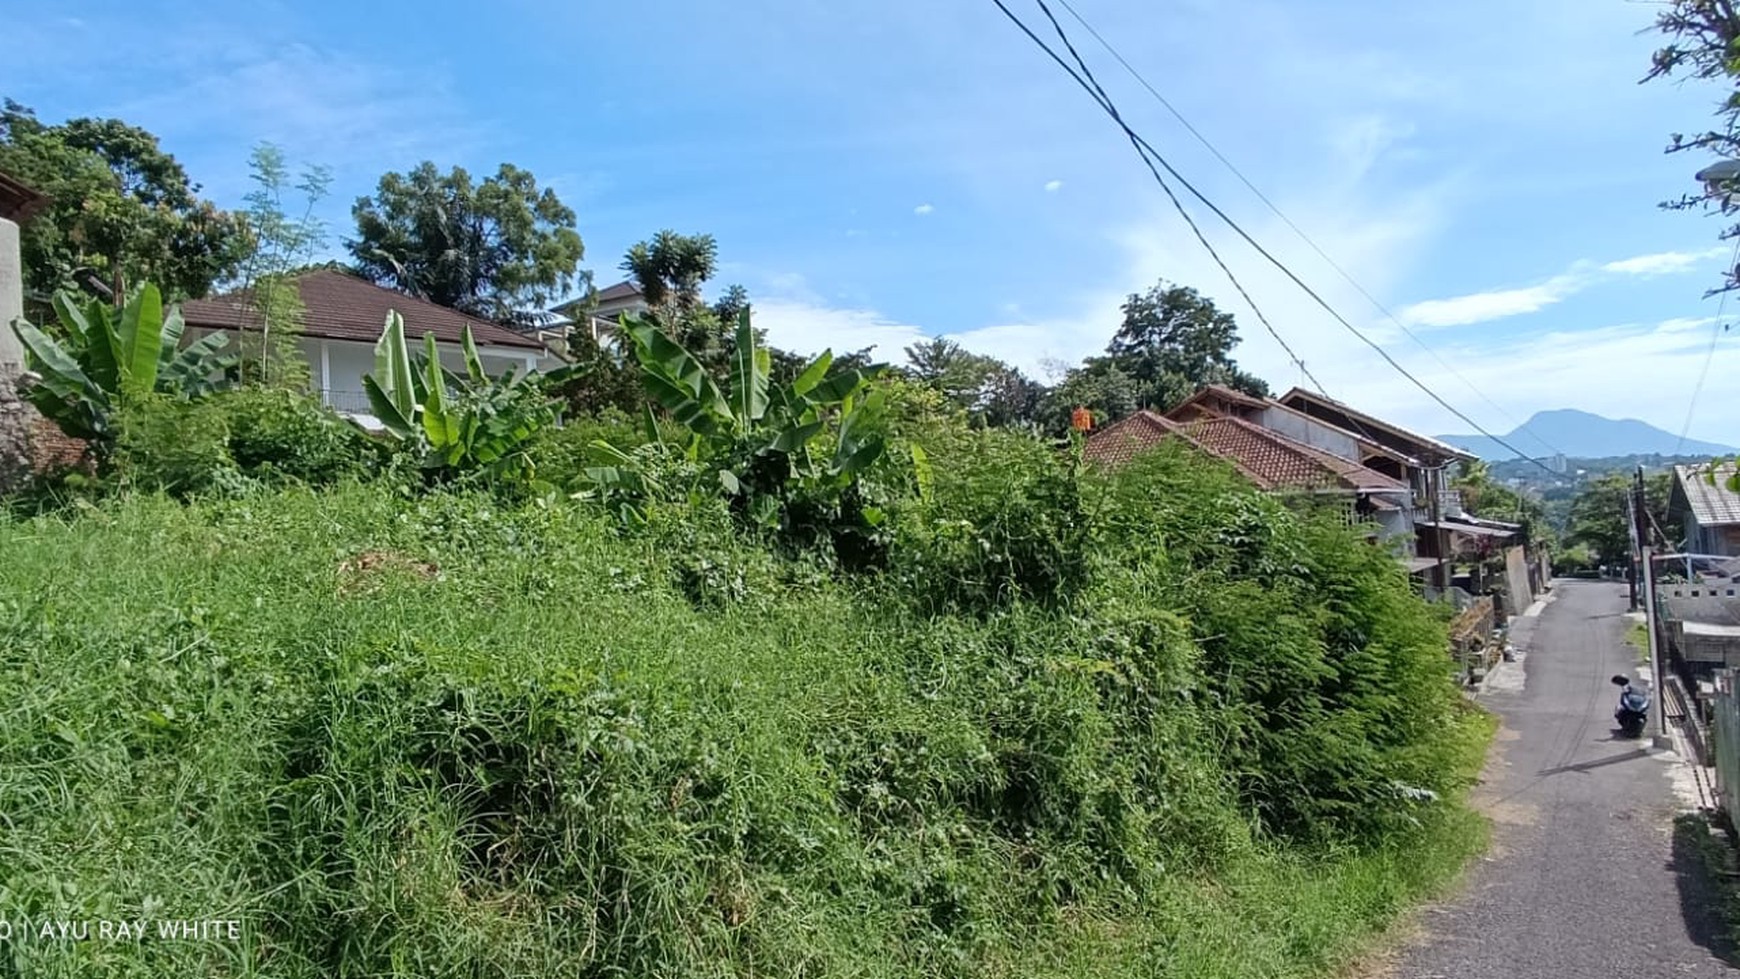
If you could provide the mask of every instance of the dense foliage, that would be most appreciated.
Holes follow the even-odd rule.
[[[83,518],[42,518],[0,539],[0,665],[25,693],[0,708],[0,808],[9,819],[0,889],[24,917],[183,916],[226,907],[244,920],[243,943],[7,945],[8,964],[30,975],[165,975],[241,971],[272,976],[798,975],[1279,975],[1331,965],[1339,948],[1448,873],[1479,839],[1453,803],[1478,753],[1479,725],[1451,683],[1442,627],[1389,558],[1335,521],[1282,507],[1222,467],[1173,447],[1113,474],[1081,470],[1044,443],[1012,432],[978,431],[922,384],[858,379],[881,399],[875,480],[887,496],[885,561],[854,576],[806,551],[773,551],[736,516],[713,449],[662,457],[711,490],[670,496],[629,526],[600,507],[434,489],[408,499],[397,484],[274,491],[221,474],[280,433],[303,431],[268,391],[219,395],[198,403],[151,401],[122,423],[133,485],[191,496],[189,506],[123,495]],[[810,423],[774,414],[777,394],[750,339],[745,383],[720,392],[717,447],[738,446]],[[576,444],[644,453],[645,422],[621,415],[539,432],[528,445],[546,479],[594,465]],[[672,398],[660,441],[695,435],[690,400]],[[814,466],[837,469],[843,432]]]
[[[1632,537],[1627,500],[1634,487],[1632,475],[1615,473],[1596,479],[1583,488],[1572,501],[1568,515],[1566,543],[1587,546],[1601,562],[1608,565],[1625,564],[1632,553]],[[1657,472],[1645,477],[1645,497],[1650,525],[1671,533],[1669,507],[1673,478],[1671,473]]]
[[[20,319],[12,325],[23,346],[30,376],[23,388],[24,398],[71,437],[88,441],[100,460],[104,460],[114,439],[112,416],[129,402],[157,393],[185,399],[198,397],[222,385],[222,373],[234,360],[224,352],[230,338],[216,333],[182,346],[185,324],[176,306],[165,309],[156,285],[146,284],[118,311],[102,300],[83,302],[72,292],[58,292],[52,301],[59,322],[44,329]]]
[[[389,173],[381,177],[374,195],[359,198],[353,208],[358,233],[346,243],[360,273],[371,279],[444,306],[492,319],[507,320],[529,310],[541,309],[585,279],[577,269],[584,252],[574,213],[547,187],[540,191],[531,172],[503,163],[496,174],[479,181],[458,166],[443,174],[429,161],[406,173]]]
[[[37,296],[46,297],[57,290],[87,288],[123,298],[150,279],[174,299],[198,297],[237,268],[249,251],[245,223],[198,196],[199,187],[151,133],[116,119],[76,118],[56,126],[44,123],[29,109],[7,98],[0,106],[0,170],[49,198],[47,210],[20,228],[26,286]]]
[[[436,338],[426,333],[422,356],[413,355],[407,347],[402,316],[392,310],[376,346],[375,369],[362,378],[371,409],[391,437],[400,441],[428,475],[437,480],[470,474],[529,481],[536,475],[527,447],[537,431],[556,422],[555,399],[545,391],[545,379],[533,372],[520,373],[515,369],[495,378],[488,375],[479,356],[469,324],[465,327],[461,343],[465,374],[459,374],[443,367]]]

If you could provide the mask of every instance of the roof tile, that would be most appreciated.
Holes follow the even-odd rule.
[[[1225,417],[1210,417],[1180,422],[1145,410],[1111,425],[1089,438],[1083,456],[1106,465],[1126,462],[1170,437],[1180,437],[1212,455],[1231,462],[1262,488],[1324,488],[1384,492],[1406,492],[1406,483],[1240,419]]]
[[[301,332],[310,337],[375,343],[382,333],[389,310],[397,310],[405,320],[407,341],[414,342],[431,333],[441,342],[459,344],[468,324],[478,345],[543,350],[545,346],[537,340],[501,326],[373,283],[335,269],[322,269],[294,277],[304,308]],[[180,306],[188,327],[218,330],[257,329],[260,322],[257,312],[248,305],[245,291],[212,298],[187,301]]]

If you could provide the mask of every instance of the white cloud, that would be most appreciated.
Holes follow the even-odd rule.
[[[1060,190],[1063,185],[1063,181],[1055,179],[1047,182],[1044,186],[1044,190],[1048,193],[1054,193]]]
[[[1710,351],[1714,318],[1677,318],[1655,323],[1556,331],[1494,346],[1439,347],[1439,356],[1476,382],[1492,404],[1477,399],[1462,380],[1435,363],[1410,366],[1416,377],[1490,431],[1502,435],[1539,410],[1574,407],[1613,418],[1640,418],[1677,435],[1685,421],[1692,389]],[[1395,371],[1373,372],[1348,399],[1364,409],[1425,433],[1467,432],[1468,425],[1450,415]],[[1720,334],[1689,437],[1722,443],[1735,443],[1736,434],[1726,408],[1717,394],[1724,379],[1740,375],[1740,334]]]
[[[767,331],[768,341],[775,346],[805,355],[815,354],[826,348],[838,353],[873,347],[873,356],[885,362],[905,363],[904,347],[928,337],[920,327],[903,323],[870,309],[836,308],[809,298],[757,299],[754,308],[755,325]]]
[[[1567,273],[1535,286],[1476,293],[1447,299],[1431,300],[1411,305],[1400,311],[1400,318],[1412,325],[1442,327],[1474,324],[1538,311],[1563,300],[1581,289],[1587,280]]]
[[[1648,277],[1685,273],[1711,259],[1726,254],[1725,247],[1699,252],[1672,251],[1642,255],[1600,264],[1578,263],[1566,272],[1533,286],[1485,291],[1446,299],[1429,300],[1405,307],[1398,315],[1411,325],[1429,327],[1464,326],[1538,312],[1598,284],[1605,277],[1629,276]]]
[[[935,210],[934,206],[928,203],[924,203],[914,208],[914,213],[918,215],[927,215],[931,213]]]
[[[1716,248],[1697,253],[1673,251],[1644,255],[1607,263],[1601,267],[1602,271],[1613,274],[1626,275],[1652,276],[1687,272],[1703,262],[1727,254],[1727,248]]]

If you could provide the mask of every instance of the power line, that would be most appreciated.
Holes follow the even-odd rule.
[[[1293,221],[1167,99],[1104,37],[1075,8],[1069,0],[1058,0],[1061,6],[1146,90],[1200,143],[1273,213],[1324,261],[1405,335],[1515,427],[1555,453],[1563,455],[1563,451],[1530,430],[1496,403],[1453,366],[1444,360],[1400,319],[1319,246],[1316,241]]]
[[[1722,320],[1730,289],[1724,289],[1721,294],[1710,343],[1692,394],[1686,417],[1677,441],[1674,453],[1677,457],[1685,441],[1695,415],[1697,404],[1721,336],[1726,330]],[[1728,270],[1730,276],[1740,265],[1740,237],[1737,237],[1734,251]]]
[[[999,0],[993,0],[1000,10],[1086,90],[1125,132],[1174,207],[1265,328],[1314,387],[1321,392],[1323,386],[1306,368],[1303,361],[1284,340],[1228,266],[1224,262],[1154,165],[1143,152],[1137,136],[1124,122],[1109,97],[1100,86],[1050,11],[1041,6],[1066,47],[1086,76],[1086,80],[1073,69]]]
[[[1075,71],[1000,0],[992,0],[999,10],[1095,99],[1133,143],[1153,174],[1176,204],[1176,200],[1155,167],[1156,162],[1194,197],[1224,222],[1261,255],[1285,275],[1343,327],[1371,348],[1392,367],[1443,408],[1487,438],[1547,472],[1554,472],[1549,467],[1517,449],[1506,440],[1494,435],[1444,399],[1410,372],[1356,327],[1191,183],[1156,150],[1126,123],[1095,80],[1090,83],[1092,72],[1083,65],[1087,79]],[[1044,0],[1035,1],[1061,34],[1067,38]],[[1216,262],[1231,275],[1215,253]],[[1198,238],[1207,246],[1206,239],[1197,231]]]
[[[1061,25],[1043,0],[1036,0],[1039,7],[1080,69],[1079,74],[1061,59],[1057,53],[1040,39],[999,0],[994,0],[998,7],[1031,39],[1083,87],[1122,129],[1157,182],[1198,239],[1238,290],[1264,326],[1318,392],[1329,397],[1321,382],[1311,375],[1304,362],[1289,347],[1202,233],[1155,166],[1156,159],[1188,187],[1188,183],[1143,139],[1128,126]],[[1350,413],[1345,418],[1363,438],[1376,445],[1384,444]],[[1434,492],[1441,497],[1443,491],[1440,487]]]

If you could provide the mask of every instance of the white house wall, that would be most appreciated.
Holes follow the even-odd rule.
[[[313,370],[315,382],[324,393],[328,404],[340,411],[366,411],[368,407],[362,377],[374,370],[374,344],[354,341],[326,340],[303,337],[298,341]],[[539,366],[540,359],[536,351],[515,351],[481,348],[478,354],[486,372],[497,377],[515,368],[521,373]],[[458,373],[464,373],[466,368],[462,349],[456,345],[442,344],[439,349],[442,366]]]
[[[323,339],[303,336],[298,338],[297,345],[309,368],[312,387],[321,392],[324,402],[340,412],[368,412],[368,403],[361,378],[374,370],[374,342]],[[486,371],[492,376],[498,376],[515,367],[522,372],[531,369],[543,369],[548,362],[539,351],[479,346],[479,355]],[[465,370],[463,351],[458,344],[439,345],[441,363],[449,369],[462,374]],[[214,331],[194,328],[188,330],[183,342],[190,343]],[[421,343],[413,348],[420,354]]]

